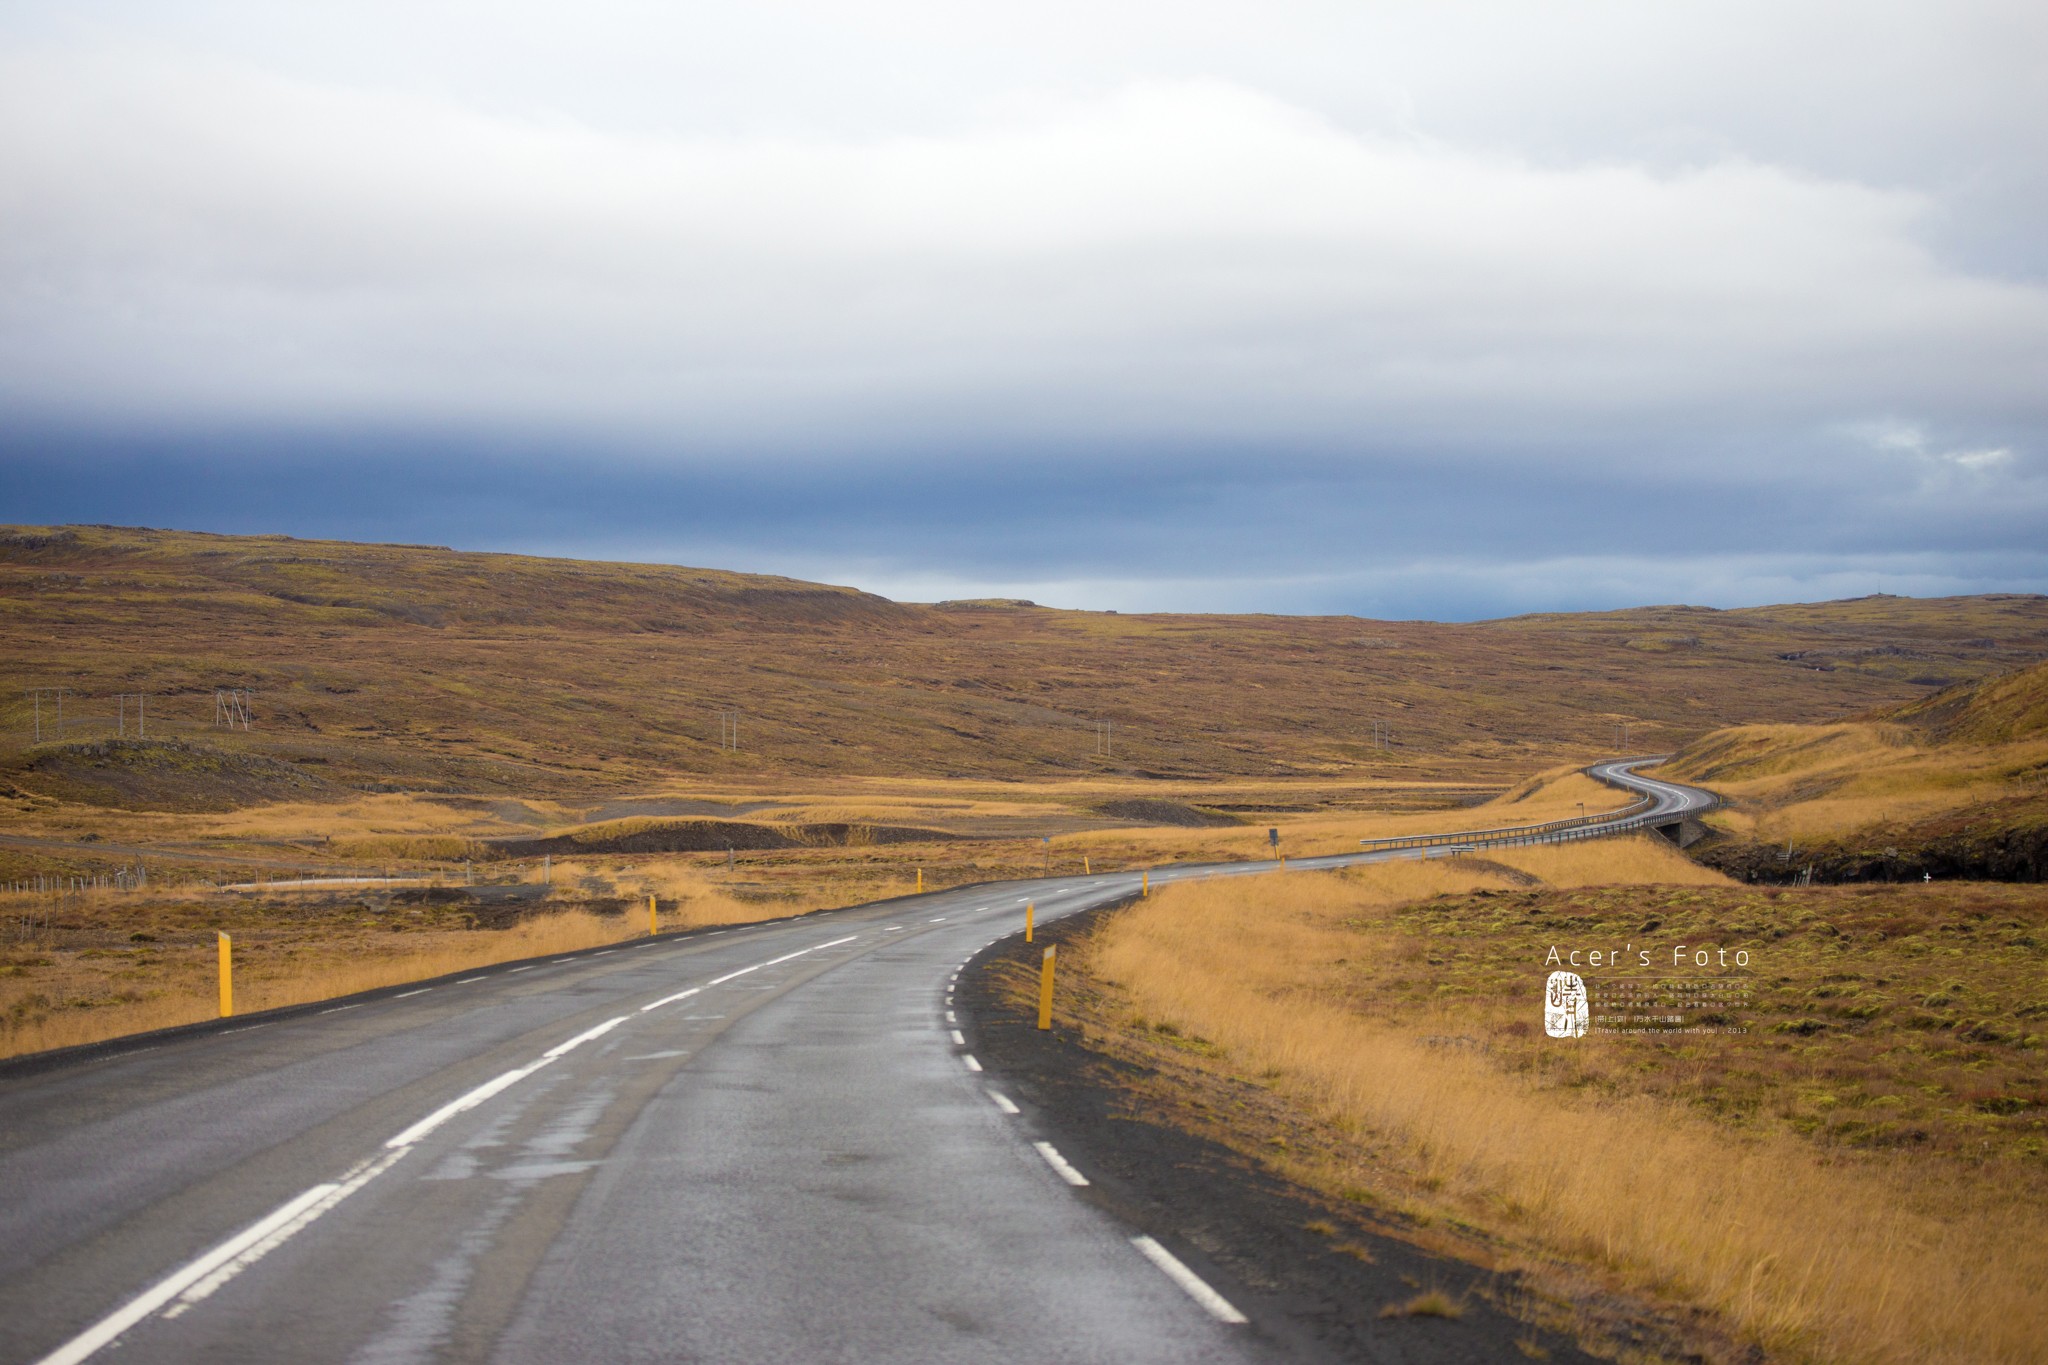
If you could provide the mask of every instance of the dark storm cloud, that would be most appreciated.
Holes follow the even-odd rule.
[[[1707,601],[2041,586],[2048,315],[2039,13],[2017,6],[1209,5],[1044,8],[1025,33],[991,7],[914,4],[645,9],[417,6],[320,15],[199,1],[141,7],[16,7],[0,28],[0,484],[11,519],[147,522],[669,559],[802,573],[913,597],[1006,592],[1082,604],[1455,614],[1665,598]]]
[[[1666,600],[1721,605],[1877,590],[1926,593],[2021,588],[2042,580],[2038,503],[1984,513],[1973,499],[1944,497],[1921,481],[1899,496],[1841,505],[1793,466],[1772,482],[1722,483],[1707,456],[1576,474],[1566,465],[1451,461],[1436,451],[1280,459],[1262,450],[1095,451],[1025,459],[994,451],[963,459],[905,459],[882,453],[806,467],[704,455],[687,463],[531,443],[517,455],[440,436],[278,434],[152,442],[144,455],[122,442],[47,433],[0,441],[0,503],[21,519],[175,525],[235,532],[371,538],[494,549],[710,564],[851,582],[906,599],[995,594],[1126,609],[1275,609],[1457,618]],[[1906,490],[1910,461],[1892,470]]]

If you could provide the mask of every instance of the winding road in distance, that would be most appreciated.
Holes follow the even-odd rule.
[[[1274,1309],[1213,1276],[1191,1249],[1122,1225],[1086,1198],[1087,1176],[971,1056],[951,1004],[961,964],[998,937],[1019,932],[1027,899],[1049,920],[1131,895],[1137,872],[976,886],[754,926],[671,935],[128,1044],[0,1065],[0,1359],[10,1362],[471,1361],[955,1362],[1224,1362],[1300,1358]],[[1711,805],[1708,793],[1632,775],[1634,761],[1601,766],[1664,814]],[[1260,863],[1161,869],[1154,882],[1271,870]],[[1442,853],[1413,849],[1296,860],[1315,867]]]

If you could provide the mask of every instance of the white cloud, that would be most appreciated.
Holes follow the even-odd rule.
[[[1507,155],[1342,128],[1311,111],[1221,80],[1133,81],[1102,97],[1044,99],[945,133],[877,137],[633,136],[483,113],[440,98],[319,83],[148,52],[82,55],[51,50],[12,58],[0,74],[5,386],[14,404],[232,416],[280,411],[815,439],[821,430],[1186,434],[1320,441],[1368,424],[1382,431],[1487,434],[1525,422],[1773,411],[1816,423],[1877,405],[2035,412],[2048,344],[2048,293],[1946,268],[1916,238],[1926,200],[1730,158],[1690,170],[1538,165]]]

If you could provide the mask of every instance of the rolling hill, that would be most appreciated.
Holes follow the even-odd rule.
[[[114,805],[176,801],[179,765],[208,768],[207,789],[305,795],[369,790],[606,792],[689,774],[740,783],[833,773],[1006,779],[1384,775],[1504,782],[1562,760],[1614,751],[1669,749],[1736,722],[1818,722],[2048,657],[2048,598],[2028,594],[1931,600],[1883,597],[1737,611],[1675,606],[1458,624],[1331,617],[1120,615],[1002,601],[901,604],[845,587],[698,569],[558,560],[434,548],[80,526],[0,528],[0,777],[18,789]],[[250,692],[250,728],[229,727],[216,715],[218,689]],[[138,705],[146,707],[147,744],[135,744]]]
[[[1951,687],[1919,699],[1825,725],[1751,725],[1710,733],[1688,746],[1665,769],[1675,778],[1706,783],[1734,798],[1734,807],[1713,818],[1723,837],[1694,849],[1696,855],[1740,877],[1781,881],[1811,865],[1819,879],[1832,881],[1964,876],[2038,881],[2048,866],[2048,664],[2037,665]]]

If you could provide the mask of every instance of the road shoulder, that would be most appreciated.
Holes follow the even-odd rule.
[[[1530,1360],[1708,1361],[1732,1358],[1702,1341],[1700,1326],[1646,1306],[1494,1266],[1482,1240],[1452,1256],[1419,1242],[1451,1242],[1440,1227],[1426,1235],[1398,1215],[1308,1189],[1240,1149],[1319,1141],[1282,1100],[1264,1087],[1140,1054],[1120,1038],[1128,1024],[1113,990],[1070,969],[1074,948],[1064,951],[1055,1028],[1038,1031],[1032,1002],[1042,948],[1050,943],[1078,945],[1111,906],[1045,925],[1031,946],[1012,935],[978,954],[960,978],[957,1006],[970,1046],[1037,1136],[1050,1138],[1092,1181],[1083,1194],[1137,1232],[1157,1238],[1252,1318],[1259,1330],[1299,1359],[1414,1363]],[[1216,1140],[1226,1123],[1234,1145]],[[1454,1318],[1430,1311],[1448,1302]]]

